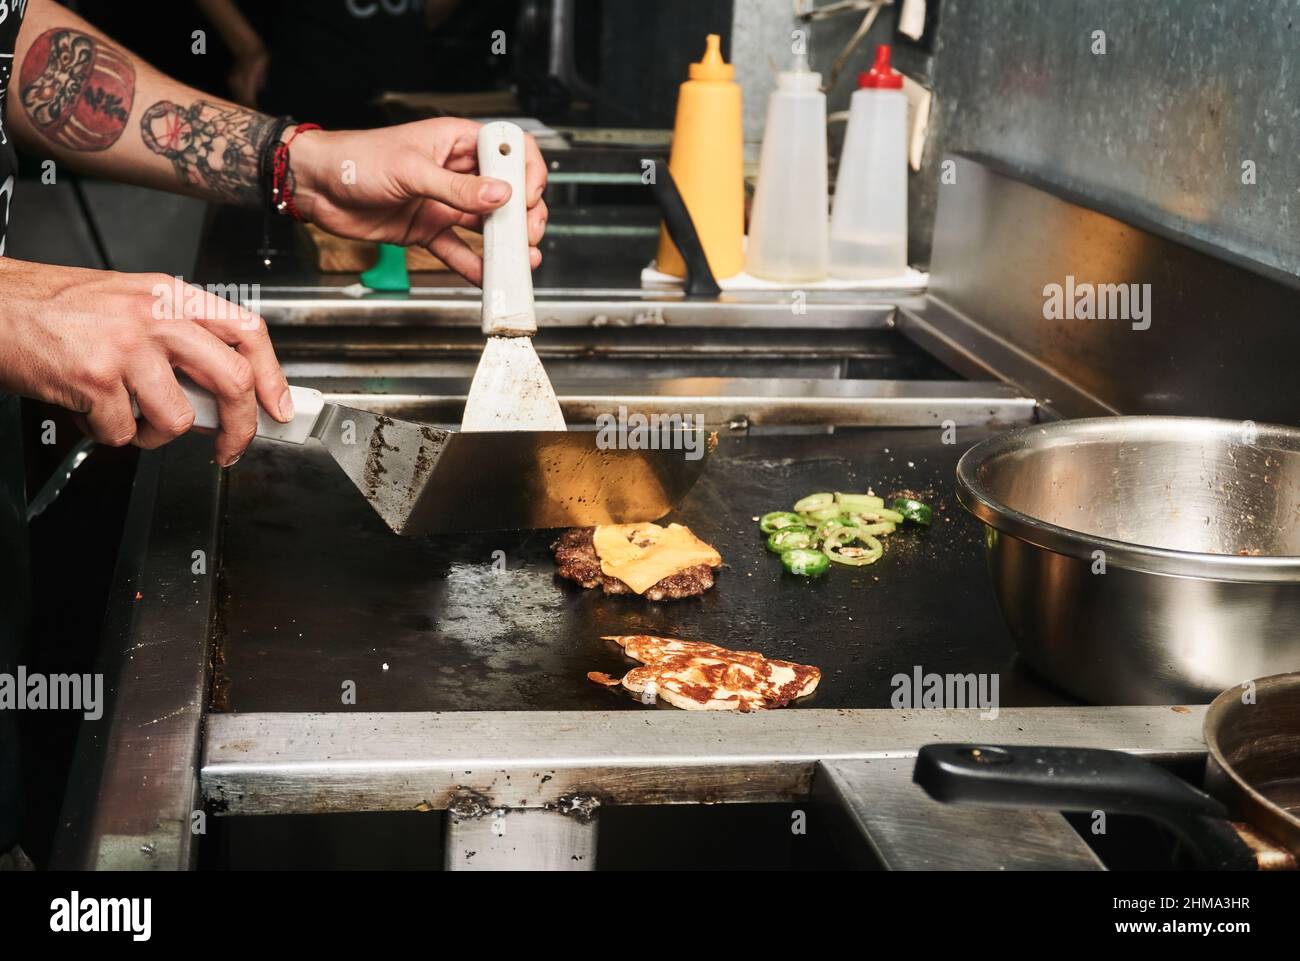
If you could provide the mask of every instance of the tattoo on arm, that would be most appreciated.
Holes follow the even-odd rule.
[[[187,108],[164,99],[150,106],[141,117],[141,135],[148,148],[169,160],[181,182],[192,187],[209,190],[225,200],[247,206],[257,206],[261,203],[259,159],[274,125],[271,118],[237,106],[197,100]]]
[[[116,143],[129,122],[135,93],[135,71],[129,58],[114,46],[78,30],[60,27],[47,30],[32,43],[24,60],[19,78],[21,103],[36,129],[52,142],[74,151],[103,151]],[[259,158],[274,125],[272,119],[241,107],[198,100],[187,107],[165,100],[154,103],[141,117],[141,135],[146,147],[170,161],[180,182],[235,203],[256,207],[261,202]]]
[[[134,97],[135,79],[134,69],[128,57],[116,48],[80,31],[66,28],[54,28],[40,35],[31,45],[24,60],[20,76],[20,99],[35,128],[53,142],[71,150],[96,151],[107,149],[117,141],[128,122]]]

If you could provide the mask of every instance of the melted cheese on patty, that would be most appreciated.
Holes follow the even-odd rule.
[[[698,538],[685,526],[674,523],[665,528],[653,523],[596,526],[593,535],[593,545],[600,562],[602,572],[623,582],[639,595],[663,579],[700,564],[717,568],[721,563],[720,554],[712,547]]]

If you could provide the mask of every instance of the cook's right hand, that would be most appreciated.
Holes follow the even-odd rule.
[[[115,446],[133,443],[146,449],[159,446],[190,430],[195,414],[177,381],[177,369],[217,397],[221,427],[216,435],[214,460],[224,468],[233,465],[255,435],[258,403],[277,421],[288,422],[293,416],[292,397],[262,319],[242,307],[164,274],[134,274],[51,266],[0,258],[0,387],[81,413],[89,433],[99,442]],[[134,396],[140,411],[139,423],[133,415],[131,401]]]

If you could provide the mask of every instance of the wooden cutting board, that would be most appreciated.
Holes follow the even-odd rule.
[[[378,257],[378,243],[354,240],[335,236],[311,224],[297,224],[298,234],[310,260],[323,273],[358,273],[373,267]],[[406,251],[408,272],[450,271],[444,262],[422,247],[408,247]],[[483,239],[481,234],[461,227],[454,227],[455,233],[477,253],[482,255]]]

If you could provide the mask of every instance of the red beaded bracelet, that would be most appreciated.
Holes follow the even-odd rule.
[[[304,220],[294,201],[292,184],[289,178],[290,147],[295,139],[303,132],[321,129],[319,125],[312,123],[303,123],[298,125],[288,140],[276,145],[273,155],[272,166],[272,199],[276,210],[281,213],[287,213],[300,223]]]

